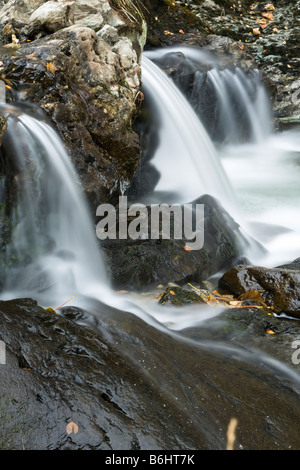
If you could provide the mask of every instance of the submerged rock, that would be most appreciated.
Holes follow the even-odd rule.
[[[292,317],[300,318],[300,271],[296,269],[268,268],[255,266],[239,265],[232,268],[223,275],[219,281],[219,288],[230,293],[238,297],[250,289],[260,291],[263,298],[267,305],[274,307],[274,312],[281,314],[285,314]]]

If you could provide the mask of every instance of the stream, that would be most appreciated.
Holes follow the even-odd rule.
[[[43,307],[56,308],[77,293],[67,306],[88,312],[93,316],[78,323],[100,329],[108,341],[144,375],[146,381],[167,403],[170,418],[165,427],[179,436],[176,445],[210,448],[223,448],[227,422],[232,416],[240,420],[239,448],[299,448],[297,407],[300,389],[300,378],[298,369],[253,347],[235,343],[234,337],[214,339],[205,325],[219,319],[223,306],[216,307],[193,305],[181,307],[159,305],[153,291],[143,295],[136,293],[116,293],[110,286],[104,259],[96,240],[95,227],[80,189],[78,178],[60,138],[44,119],[35,118],[25,106],[2,104],[0,109],[8,118],[8,130],[3,140],[4,154],[14,155],[14,161],[9,163],[18,197],[10,241],[5,247],[5,258],[1,266],[5,280],[0,296],[1,300],[32,297]],[[141,202],[187,203],[204,194],[214,196],[239,224],[246,235],[260,243],[264,251],[251,244],[245,255],[253,264],[272,267],[292,261],[299,256],[300,234],[299,204],[300,150],[300,135],[297,131],[272,132],[272,115],[267,94],[257,71],[247,76],[240,70],[223,70],[217,60],[207,53],[187,48],[180,50],[173,48],[167,55],[183,54],[196,73],[190,102],[157,64],[166,62],[165,50],[146,53],[143,60],[143,92],[151,106],[158,135],[150,162],[159,178],[153,180],[152,191],[141,196]],[[213,120],[223,136],[222,141],[216,141],[199,114],[202,109],[196,104],[206,98],[200,85],[203,76],[201,66],[204,62],[210,66],[205,78],[218,106],[218,121]],[[2,175],[0,182],[0,199],[3,207],[7,193],[7,182]],[[149,174],[142,168],[137,175],[141,189]],[[154,433],[145,446],[159,446]]]

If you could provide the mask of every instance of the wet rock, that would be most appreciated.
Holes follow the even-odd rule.
[[[2,450],[68,450],[205,449],[225,449],[227,427],[232,416],[237,416],[239,421],[236,444],[236,449],[299,449],[298,421],[299,413],[297,383],[290,375],[279,369],[274,373],[272,367],[262,366],[263,358],[235,350],[223,350],[219,343],[216,352],[209,342],[188,341],[188,337],[157,329],[131,314],[106,307],[96,302],[90,302],[88,309],[94,315],[95,325],[80,325],[70,319],[87,317],[79,308],[77,316],[74,307],[71,317],[69,308],[57,315],[46,311],[29,298],[0,302],[1,339],[6,345],[6,364],[0,364],[0,380],[1,397],[0,410],[2,431],[0,445]],[[66,427],[72,420],[78,425],[78,433],[67,434]]]
[[[82,185],[92,206],[93,214],[99,203],[120,194],[120,189],[131,181],[141,155],[138,135],[132,130],[132,124],[140,102],[135,98],[139,94],[141,74],[140,61],[145,39],[145,24],[141,20],[135,24],[112,8],[108,2],[96,1],[91,4],[83,0],[78,2],[60,1],[34,2],[24,1],[21,6],[17,1],[11,0],[0,8],[0,21],[6,32],[1,38],[4,46],[11,42],[13,33],[20,42],[13,56],[3,46],[2,51],[3,73],[15,85],[7,99],[27,101],[38,103],[62,138],[80,175]]]
[[[232,294],[238,297],[249,290],[253,289],[260,292],[266,304],[273,307],[276,314],[285,314],[292,317],[300,318],[300,271],[292,269],[272,268],[240,265],[232,268],[223,275],[219,281],[219,288]]]
[[[7,127],[7,123],[5,118],[1,115],[0,116],[0,146],[1,144],[3,135]]]
[[[196,291],[179,286],[175,284],[169,284],[166,290],[161,294],[159,299],[159,303],[163,305],[169,303],[176,306],[181,306],[191,304],[200,303],[204,303],[201,297],[197,293]]]
[[[199,204],[204,204],[204,244],[202,249],[189,251],[189,242],[186,238],[180,239],[174,239],[174,218],[171,213],[170,239],[162,239],[162,233],[159,239],[151,239],[151,232],[147,239],[133,240],[129,238],[125,240],[115,239],[101,240],[101,246],[106,257],[113,285],[118,288],[124,288],[143,289],[168,282],[180,284],[193,281],[200,282],[210,276],[235,264],[251,241],[245,239],[236,223],[215,199],[210,196],[204,196],[193,202]],[[147,227],[151,228],[151,211],[149,206],[148,213]],[[128,217],[128,223],[132,220]]]
[[[196,16],[186,7],[184,3],[180,5],[172,0],[143,0],[143,13],[148,25],[148,31],[146,47],[160,47],[184,42],[193,45],[203,45],[205,42],[205,34],[210,32],[209,28],[201,18]]]
[[[300,1],[273,1],[274,9],[269,11],[265,9],[266,3],[255,3],[244,0],[231,4],[222,0],[209,1],[185,0],[179,3],[189,9],[191,13],[200,18],[209,27],[208,43],[217,36],[221,38],[229,38],[235,42],[237,47],[253,59],[263,74],[272,99],[274,114],[274,127],[279,130],[294,127],[299,127],[300,123],[299,110],[299,95],[294,88],[298,79],[299,59],[299,33],[298,22]],[[274,16],[267,18],[263,15],[269,12]]]
[[[282,317],[277,317],[269,310],[258,308],[249,307],[245,308],[226,308],[216,316],[201,323],[201,329],[194,330],[191,327],[186,333],[190,338],[197,339],[218,341],[252,350],[258,351],[270,360],[270,364],[274,359],[297,371],[299,367],[297,360],[292,361],[294,352],[295,354],[296,342],[299,347],[300,329],[299,320],[295,319],[294,320]]]

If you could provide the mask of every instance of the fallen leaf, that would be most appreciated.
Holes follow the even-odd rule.
[[[259,19],[258,19],[256,23],[259,24],[267,24],[267,22],[268,24],[267,19],[263,18]]]
[[[262,12],[262,16],[265,18],[266,18],[271,21],[275,20],[274,19],[273,13],[271,12]]]
[[[276,334],[273,330],[269,329],[268,328],[265,332],[266,334],[275,335]]]
[[[251,300],[260,302],[264,302],[264,300],[259,291],[252,289],[251,289],[237,298],[241,301],[247,300]]]
[[[173,35],[175,34],[167,30],[165,30],[164,33],[166,35]]]
[[[48,62],[46,68],[47,66],[47,70],[51,72],[53,74],[55,74],[55,72],[57,69],[57,68],[52,62]]]
[[[275,6],[271,3],[267,3],[269,4],[266,4],[265,9],[266,10],[270,11],[274,11],[275,10]]]
[[[253,34],[258,35],[262,34],[261,33],[260,28],[253,28]]]
[[[181,28],[179,31],[180,34],[185,34],[183,30]]]
[[[170,292],[169,290],[170,294],[175,296],[176,295],[174,291],[170,290]]]
[[[191,247],[189,245],[185,245],[184,248],[185,251],[189,252],[193,251]]]
[[[50,313],[56,314],[56,311],[51,308],[47,308],[44,310]]]
[[[73,432],[76,434],[77,433],[79,429],[77,424],[72,421],[71,422],[67,424],[66,429],[67,434],[71,434]]]

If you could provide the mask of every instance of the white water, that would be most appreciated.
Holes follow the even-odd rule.
[[[159,135],[159,145],[151,162],[160,174],[159,182],[155,188],[156,192],[174,192],[178,195],[175,202],[182,203],[189,202],[204,194],[214,194],[229,210],[234,204],[233,196],[225,174],[212,142],[191,106],[169,78],[154,64],[147,57],[143,57],[143,84],[144,92],[148,93],[154,106],[158,109],[160,122]]]
[[[108,283],[106,273],[93,228],[93,224],[89,216],[89,211],[79,185],[79,181],[69,157],[58,135],[45,123],[21,112],[15,107],[2,105],[2,111],[11,113],[8,119],[8,130],[5,137],[5,146],[10,149],[8,157],[13,162],[18,199],[12,222],[13,230],[10,244],[6,248],[6,261],[2,268],[5,272],[6,282],[1,298],[6,299],[25,296],[31,296],[44,303],[48,302],[54,308],[56,302],[63,302],[75,294],[94,292],[96,287],[99,293]]]
[[[199,49],[184,47],[173,47],[148,52],[143,64],[147,71],[143,73],[145,90],[155,102],[161,122],[161,143],[153,161],[162,176],[157,188],[162,189],[161,182],[166,182],[169,175],[168,190],[173,191],[184,186],[193,194],[198,191],[198,196],[207,191],[211,195],[217,198],[241,226],[244,232],[253,237],[263,245],[267,252],[265,256],[252,245],[249,251],[245,253],[252,263],[272,267],[292,261],[300,256],[300,192],[299,188],[300,174],[300,132],[292,131],[276,134],[272,132],[272,120],[271,105],[258,71],[254,70],[245,74],[239,67],[227,69],[222,67],[224,60]],[[204,63],[209,64],[211,68],[207,73],[207,84],[213,89],[219,113],[217,117],[226,137],[223,144],[218,143],[215,147],[202,126],[201,133],[193,128],[194,112],[190,107],[188,115],[181,111],[181,101],[186,99],[170,85],[170,79],[153,64],[149,67],[149,58],[163,64],[171,54],[183,54],[187,61],[195,70],[195,79],[190,99],[193,108],[200,116],[203,99],[203,73],[198,71],[199,64]],[[199,155],[197,151],[197,135],[206,145]],[[219,171],[226,173],[226,185],[218,178]],[[173,169],[169,169],[172,160],[176,163],[177,177],[173,176]],[[183,148],[178,141],[178,131],[183,138]],[[249,134],[248,140],[244,141],[244,126]],[[201,184],[194,183],[195,179],[190,177],[192,173]],[[189,145],[194,136],[195,147]],[[173,107],[173,115],[169,118],[169,112]],[[234,204],[227,195],[233,195]],[[179,95],[176,102],[172,94]],[[188,147],[189,151],[185,153],[184,146]],[[171,157],[168,151],[171,147]]]
[[[104,264],[96,240],[94,224],[89,217],[86,204],[82,196],[77,176],[59,138],[48,125],[13,109],[9,124],[8,139],[14,148],[10,155],[15,157],[16,177],[19,198],[18,210],[15,215],[13,236],[7,254],[8,259],[12,256],[24,260],[24,255],[28,258],[26,263],[15,264],[15,268],[5,267],[7,276],[6,285],[0,298],[33,297],[46,307],[56,308],[74,294],[79,295],[68,304],[88,308],[89,302],[93,313],[93,299],[123,311],[127,311],[182,341],[192,342],[176,333],[182,329],[197,325],[221,312],[221,308],[189,306],[181,310],[158,305],[157,299],[131,295],[115,295],[110,288]],[[194,199],[204,193],[208,193],[220,199],[226,207],[227,202],[232,203],[230,181],[243,211],[247,228],[251,229],[250,220],[294,226],[294,244],[289,233],[285,244],[270,231],[266,245],[270,248],[275,243],[274,252],[270,251],[270,257],[290,261],[298,255],[300,227],[297,218],[299,203],[299,194],[297,190],[298,170],[293,157],[299,153],[299,134],[291,139],[291,134],[275,136],[268,135],[264,143],[238,146],[229,146],[216,150],[203,127],[184,98],[159,69],[146,59],[143,66],[145,86],[154,98],[160,114],[161,126],[161,144],[154,158],[162,177],[157,190],[177,192],[184,202]],[[255,351],[249,351],[216,342],[196,342],[201,346],[215,351],[230,353],[235,357],[266,364],[298,384],[298,376],[286,366]],[[218,158],[222,159],[227,175],[223,173],[222,165]],[[286,156],[290,156],[290,166],[286,164]],[[280,209],[275,218],[271,215]]]
[[[126,309],[138,315],[153,318],[175,330],[179,330],[202,321],[210,315],[218,314],[220,310],[202,309],[200,317],[196,308],[186,309],[184,315],[169,309],[162,310],[153,297],[151,302],[125,296],[116,296],[110,289],[105,268],[96,240],[93,222],[89,219],[87,207],[83,199],[76,174],[59,138],[47,124],[24,114],[13,111],[9,124],[8,138],[14,147],[15,164],[19,167],[19,201],[12,241],[7,254],[8,258],[13,255],[22,259],[28,255],[29,260],[25,266],[16,264],[15,269],[7,268],[7,282],[1,298],[5,299],[24,296],[32,296],[46,305],[56,307],[75,294],[80,294],[68,305],[81,305],[80,298],[91,296],[117,308]],[[219,146],[217,150],[191,107],[167,76],[148,59],[144,57],[143,66],[144,91],[149,93],[159,113],[160,125],[160,144],[153,161],[162,175],[156,190],[177,192],[180,202],[187,202],[205,193],[217,197],[232,215],[234,210],[243,228],[264,244],[269,251],[267,257],[256,259],[254,252],[248,254],[254,263],[272,266],[290,261],[299,256],[300,237],[299,206],[300,198],[298,189],[300,140],[298,132],[275,135],[266,132],[253,142],[240,145]],[[253,129],[258,129],[253,121],[259,111],[259,107],[252,108],[248,115]],[[263,121],[268,114],[268,107],[261,102]],[[41,204],[45,204],[42,225],[37,218],[43,213]],[[220,92],[222,85],[219,76],[215,83]],[[229,105],[228,95],[224,94],[224,103]],[[274,229],[273,225],[283,226],[282,231]],[[254,226],[252,222],[267,224],[262,226]],[[35,182],[34,188],[28,185],[27,181]],[[245,97],[244,106],[251,106]],[[233,191],[236,198],[232,202]]]

